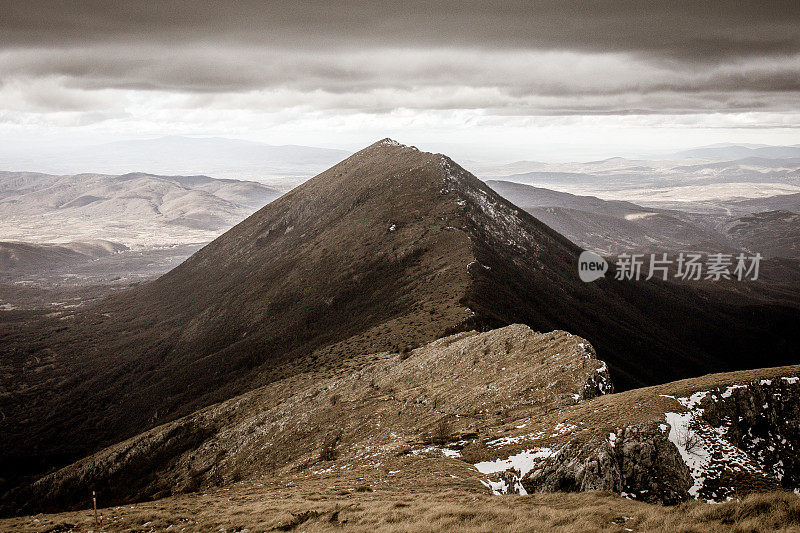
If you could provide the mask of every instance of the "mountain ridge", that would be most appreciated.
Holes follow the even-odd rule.
[[[765,357],[754,346],[767,347],[771,363],[794,358],[792,334],[764,338],[764,332],[783,332],[798,317],[798,310],[661,283],[625,282],[607,279],[586,285],[577,278],[577,246],[495,192],[448,157],[425,152],[386,139],[376,142],[260,209],[162,277],[84,309],[0,330],[0,349],[9,369],[2,385],[10,393],[0,400],[9,425],[0,452],[11,483],[17,483],[141,432],[255,388],[305,372],[342,370],[366,355],[414,347],[460,331],[524,323],[539,331],[566,329],[592,341],[622,389],[720,370],[764,365]]]

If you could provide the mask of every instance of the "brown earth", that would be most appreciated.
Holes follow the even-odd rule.
[[[662,283],[580,282],[576,274],[577,247],[524,211],[512,205],[444,155],[420,152],[385,139],[359,152],[263,208],[162,277],[82,310],[36,320],[0,320],[2,442],[0,467],[6,476],[1,490],[27,487],[39,476],[103,448],[242,393],[286,379],[316,380],[351,371],[383,352],[418,346],[450,333],[476,328],[483,330],[520,321],[541,332],[562,328],[590,339],[621,389],[716,371],[795,362],[800,341],[800,311],[794,306],[768,305],[759,300]],[[156,475],[163,464],[147,460],[139,466],[144,480]],[[204,433],[179,442],[203,441]],[[284,396],[273,387],[272,403]]]
[[[708,390],[710,422],[718,426],[720,417],[739,418],[738,429],[725,438],[760,463],[744,483],[726,483],[723,478],[737,473],[737,466],[724,464],[706,476],[704,497],[743,496],[758,477],[763,489],[778,489],[773,466],[781,464],[786,488],[796,487],[800,474],[795,445],[800,446],[800,431],[788,421],[796,420],[800,385],[769,392],[779,403],[738,386],[796,377],[800,367],[772,368],[715,375],[613,394],[606,367],[586,340],[564,332],[537,334],[520,324],[484,333],[459,333],[408,352],[378,354],[334,375],[306,374],[290,377],[119,443],[40,479],[13,495],[17,513],[82,507],[87,493],[96,489],[107,503],[120,504],[202,490],[266,476],[292,483],[313,480],[334,484],[344,479],[357,479],[366,486],[436,492],[455,490],[484,492],[493,483],[506,492],[532,492],[611,490],[650,502],[677,503],[687,499],[692,480],[674,443],[665,413],[687,411],[677,399]],[[524,471],[504,466],[489,474],[479,465],[506,460],[527,450],[547,450],[551,452]],[[731,411],[727,398],[735,405],[772,404],[770,409]],[[777,446],[779,451],[765,457],[763,450]],[[722,482],[730,489],[716,494]],[[756,450],[749,444],[766,443]],[[712,391],[722,388],[720,399]],[[733,386],[736,394],[723,392]]]

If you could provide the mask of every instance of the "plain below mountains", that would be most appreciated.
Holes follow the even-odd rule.
[[[361,369],[386,352],[404,352],[454,333],[522,323],[537,331],[565,330],[590,340],[618,387],[623,390],[711,372],[793,363],[798,359],[800,309],[726,292],[723,288],[696,288],[660,282],[631,282],[603,279],[588,285],[577,278],[578,246],[504,198],[446,156],[423,152],[388,139],[375,143],[263,207],[162,277],[86,308],[38,316],[3,314],[0,335],[2,438],[0,453],[11,510],[24,488],[49,471],[211,405],[261,387]],[[200,445],[208,436],[201,427],[199,435],[179,429],[165,451],[133,465],[143,479],[190,447]],[[487,372],[476,353],[475,371]]]

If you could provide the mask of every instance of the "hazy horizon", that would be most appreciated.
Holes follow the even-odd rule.
[[[336,151],[343,157],[358,151],[380,138],[366,140],[361,146],[352,143],[320,144],[316,145],[297,143],[272,144],[253,139],[215,136],[167,135],[152,135],[111,140],[92,140],[72,139],[68,142],[58,143],[45,143],[15,139],[4,143],[0,150],[0,171],[59,173],[171,172],[181,174],[189,172],[211,175],[222,178],[239,176],[242,180],[259,176],[258,169],[254,168],[252,176],[243,173],[232,159],[230,168],[226,170],[224,157],[218,158],[218,165],[212,165],[206,171],[200,166],[193,168],[182,168],[178,166],[171,170],[163,170],[158,165],[150,166],[145,161],[125,168],[119,167],[118,161],[109,161],[107,166],[75,162],[74,153],[90,153],[96,150],[159,141],[166,142],[205,141],[259,148],[309,148],[332,154],[332,159],[325,159],[317,166],[321,169],[336,161]],[[615,158],[650,160],[676,159],[675,155],[685,151],[724,147],[763,148],[770,147],[797,147],[799,144],[784,144],[720,142],[701,145],[695,144],[685,144],[648,151],[632,149],[626,150],[592,150],[585,146],[574,146],[572,152],[556,152],[546,146],[510,153],[505,157],[475,157],[469,146],[439,142],[415,143],[412,138],[398,137],[399,142],[415,146],[424,151],[445,153],[465,163],[475,163],[481,165],[509,165],[514,163],[535,162],[548,164],[571,163],[584,163]],[[287,177],[293,177],[299,167],[308,162],[299,157],[288,171]],[[164,146],[163,160],[170,157],[170,146]],[[265,171],[275,170],[267,167]]]
[[[56,147],[85,146],[110,141],[178,134],[243,139],[274,145],[295,144],[353,151],[385,136],[462,159],[485,161],[583,161],[618,156],[645,156],[723,142],[786,145],[800,144],[800,23],[794,3],[674,4],[509,2],[499,6],[446,2],[405,5],[376,2],[328,3],[305,7],[281,3],[242,2],[220,14],[207,2],[151,4],[55,3],[34,1],[9,5],[0,25],[0,140],[8,149],[31,150],[42,144]]]

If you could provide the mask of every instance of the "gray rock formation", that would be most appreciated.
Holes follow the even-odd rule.
[[[659,394],[650,400],[651,406],[659,399],[675,406],[676,412],[654,410],[644,419],[631,424],[619,423],[615,431],[607,433],[589,427],[576,418],[576,429],[550,441],[547,448],[539,448],[525,472],[513,469],[494,473],[495,478],[504,481],[504,492],[541,492],[603,490],[616,492],[642,501],[675,504],[693,497],[709,501],[720,501],[730,497],[756,491],[797,488],[800,483],[800,383],[798,377],[784,376],[708,388],[680,397]],[[603,421],[614,425],[617,415]],[[599,411],[587,408],[583,415]]]
[[[616,436],[613,444],[607,440],[590,442],[569,442],[520,480],[527,493],[539,492],[603,490],[626,494],[644,501],[672,504],[686,500],[691,482],[689,472],[677,449],[657,427],[643,427],[631,426],[624,429]]]

